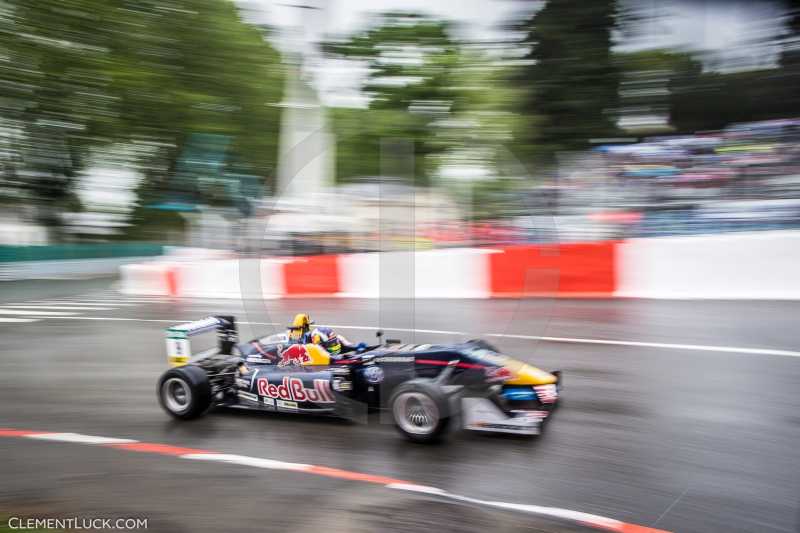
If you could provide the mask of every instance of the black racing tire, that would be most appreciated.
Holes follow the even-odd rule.
[[[396,427],[400,433],[413,442],[424,443],[431,443],[440,440],[448,428],[451,418],[448,396],[444,392],[441,386],[430,379],[419,378],[402,383],[396,387],[389,402],[389,407]]]
[[[173,417],[182,420],[188,420],[200,417],[210,408],[212,398],[210,382],[206,373],[202,368],[192,365],[187,365],[180,367],[172,368],[163,374],[158,383],[157,393],[160,404],[165,411]]]

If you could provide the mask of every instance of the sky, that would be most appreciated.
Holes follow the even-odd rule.
[[[617,49],[629,51],[661,47],[694,51],[699,54],[706,68],[723,71],[744,68],[770,67],[777,61],[778,48],[764,44],[764,38],[779,34],[784,29],[784,3],[779,0],[620,0],[623,6],[640,8],[652,20],[627,32],[616,32]],[[235,0],[249,22],[270,25],[274,30],[272,40],[283,51],[311,50],[306,43],[336,36],[346,36],[366,29],[376,14],[390,9],[420,12],[450,21],[458,39],[490,41],[509,37],[502,25],[519,18],[521,13],[532,13],[537,3],[515,0]],[[360,81],[366,73],[364,66],[356,62],[317,57],[313,67],[314,78],[324,104],[331,106],[364,106],[368,100],[359,92]],[[81,191],[85,202],[100,204],[114,204],[113,198],[118,200],[117,192],[96,189],[90,175]],[[119,175],[113,188],[122,187],[138,177]],[[305,9],[300,6],[316,6],[321,9]]]
[[[653,48],[669,48],[696,52],[707,70],[729,71],[741,69],[767,68],[776,64],[779,51],[776,46],[764,44],[764,38],[777,35],[784,30],[784,1],[776,0],[619,0],[622,8],[635,8],[647,15],[648,22],[626,32],[616,32],[617,49],[626,51]],[[390,10],[402,10],[424,13],[452,22],[456,38],[481,41],[507,39],[509,34],[502,26],[534,11],[544,3],[518,0],[237,0],[237,4],[248,9],[247,19],[270,25],[275,29],[273,40],[282,51],[306,49],[308,42],[350,35],[368,28],[377,13]],[[364,105],[357,89],[365,71],[357,64],[322,58],[314,61],[315,81],[327,105]],[[318,9],[305,9],[298,6],[314,6]]]

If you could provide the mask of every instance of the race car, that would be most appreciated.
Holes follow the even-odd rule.
[[[184,420],[199,417],[212,408],[223,407],[301,414],[327,415],[355,420],[366,419],[366,412],[378,410],[386,413],[402,435],[415,442],[433,442],[444,436],[454,419],[466,430],[525,435],[539,435],[545,421],[558,404],[562,384],[561,371],[547,372],[499,353],[492,345],[482,340],[445,344],[405,344],[398,340],[381,341],[382,333],[377,331],[378,343],[373,345],[360,344],[336,358],[317,344],[292,344],[283,332],[239,343],[235,319],[231,316],[212,316],[167,328],[167,355],[171,367],[158,379],[157,393],[160,404],[172,417]],[[196,354],[192,353],[190,339],[209,331],[217,334],[216,346]]]

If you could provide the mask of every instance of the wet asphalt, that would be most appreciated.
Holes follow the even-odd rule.
[[[0,296],[3,305],[41,299],[106,300],[113,309],[83,312],[73,318],[46,318],[28,323],[0,323],[0,426],[118,437],[353,470],[399,478],[482,499],[567,508],[667,530],[691,532],[790,532],[800,528],[800,358],[671,348],[542,341],[513,337],[522,335],[694,345],[800,350],[800,304],[788,302],[700,302],[584,300],[387,300],[300,299],[261,301],[190,300],[132,301],[95,285],[31,285],[21,290],[10,282]],[[375,327],[408,342],[439,342],[486,336],[503,351],[547,369],[563,369],[565,379],[563,403],[541,436],[533,439],[495,437],[454,431],[438,446],[411,445],[375,416],[368,424],[243,412],[215,412],[189,424],[172,421],[158,407],[154,384],[166,367],[163,330],[170,322],[198,318],[212,313],[237,315],[242,337],[274,331],[297,311],[308,311],[318,323],[335,324],[348,339],[372,341]],[[572,524],[402,493],[370,485],[300,474],[203,463],[96,447],[0,438],[0,514],[148,517],[150,531],[487,531],[577,531]]]

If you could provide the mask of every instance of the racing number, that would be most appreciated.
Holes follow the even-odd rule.
[[[168,362],[172,367],[181,366],[187,363],[191,354],[188,341],[187,339],[166,338]]]

